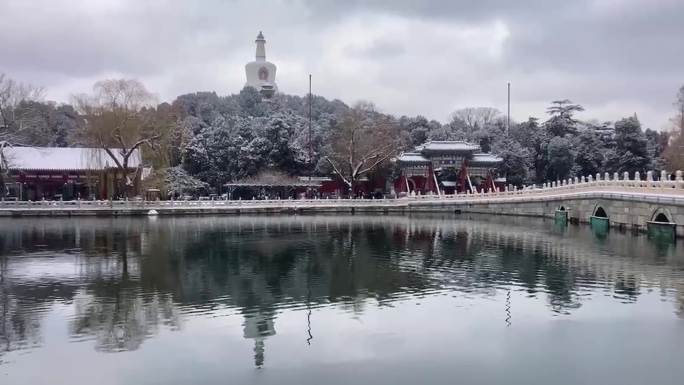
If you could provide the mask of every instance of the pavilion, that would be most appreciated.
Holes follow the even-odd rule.
[[[257,175],[232,182],[228,182],[223,185],[227,193],[227,199],[282,199],[297,198],[305,196],[317,196],[323,182],[329,180],[329,178],[294,177],[275,170],[265,170]]]
[[[497,184],[505,183],[505,179],[496,177],[496,169],[503,161],[501,157],[488,153],[483,153],[479,145],[463,141],[428,141],[409,152],[405,152],[395,159],[401,171],[401,176],[394,182],[395,192],[402,193],[429,194],[447,194],[493,190]]]

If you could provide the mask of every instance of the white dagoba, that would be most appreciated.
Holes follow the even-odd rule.
[[[256,44],[256,51],[255,60],[246,64],[245,68],[247,81],[245,86],[250,86],[256,89],[265,97],[271,97],[277,90],[277,86],[275,82],[276,71],[277,67],[273,63],[266,61],[265,48],[265,44],[266,42],[261,31],[260,31],[255,42]]]

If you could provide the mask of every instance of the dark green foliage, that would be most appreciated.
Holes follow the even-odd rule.
[[[339,100],[328,100],[320,96],[307,97],[277,94],[266,101],[254,88],[246,87],[237,94],[220,96],[213,92],[198,92],[178,96],[171,104],[160,104],[157,109],[171,116],[175,123],[163,147],[163,156],[148,162],[158,168],[181,167],[191,175],[219,190],[223,183],[255,175],[266,169],[275,169],[290,175],[330,175],[330,164],[322,159],[333,151],[331,144],[349,107]],[[582,122],[574,118],[577,112],[584,111],[583,107],[568,100],[556,100],[547,110],[550,119],[542,123],[532,117],[521,123],[513,123],[507,136],[505,118],[498,110],[488,107],[462,108],[454,112],[449,123],[445,124],[421,116],[396,118],[382,114],[384,123],[398,126],[397,142],[402,149],[408,150],[429,140],[463,140],[479,144],[483,152],[491,151],[505,158],[499,170],[512,183],[518,185],[606,172],[659,170],[665,167],[664,157],[673,158],[672,151],[666,151],[670,134],[649,130],[643,131],[636,117],[622,119],[614,125]],[[15,145],[48,146],[83,146],[75,134],[83,124],[83,119],[72,106],[41,102],[39,98],[27,98],[16,103],[2,105],[2,124],[0,128],[0,139]],[[684,106],[684,91],[680,91],[677,107]],[[309,129],[309,110],[311,106],[311,125]]]
[[[543,183],[546,179],[546,171],[548,167],[547,154],[547,148],[550,137],[546,130],[539,126],[537,118],[530,117],[526,122],[513,126],[510,133],[512,139],[520,143],[522,147],[528,150],[529,157],[529,163],[532,169],[534,176],[533,181],[537,183]]]
[[[552,138],[549,142],[547,149],[548,168],[547,171],[547,180],[559,180],[569,177],[574,163],[574,152],[572,148],[572,144],[569,139],[557,136]]]
[[[508,138],[499,142],[493,149],[496,154],[504,159],[498,170],[501,175],[507,177],[507,183],[518,186],[522,185],[527,181],[531,157],[528,149],[524,148],[520,143],[510,138]]]
[[[621,120],[615,123],[615,141],[616,143],[615,152],[608,161],[608,170],[616,172],[628,172],[633,173],[637,171],[644,173],[649,168],[651,161],[649,157],[647,140],[641,128],[640,123],[636,117],[629,117]]]
[[[594,175],[604,171],[605,158],[605,151],[601,151],[603,143],[599,135],[595,131],[587,130],[582,132],[578,135],[572,138],[572,144],[575,151],[575,166],[573,169],[575,175],[582,176]]]
[[[579,112],[584,110],[584,108],[577,104],[573,104],[569,99],[553,101],[551,107],[547,108],[547,113],[552,116],[545,124],[547,131],[554,136],[563,136],[569,134],[575,134],[577,131],[577,121],[573,118],[574,112]]]

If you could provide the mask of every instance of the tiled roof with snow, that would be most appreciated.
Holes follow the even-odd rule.
[[[100,148],[69,148],[47,147],[5,147],[3,151],[8,163],[8,168],[16,170],[57,170],[62,171],[71,170],[75,171],[96,170],[102,170],[108,168],[116,168],[117,166],[115,162],[105,150]],[[140,151],[136,150],[129,158],[128,165],[129,168],[137,168],[141,163],[141,158]],[[111,149],[113,154],[122,162],[122,157],[119,149]]]
[[[485,163],[489,164],[498,163],[504,162],[502,158],[492,154],[486,153],[475,153],[477,154],[473,154],[473,156],[470,162],[471,164],[474,163]]]
[[[412,152],[408,153],[404,153],[400,155],[397,159],[399,162],[408,163],[429,163],[430,161],[422,155],[419,153]]]
[[[463,141],[430,141],[416,148],[417,151],[426,152],[430,152],[434,151],[445,152],[453,151],[462,152],[479,151],[480,149],[479,145]]]

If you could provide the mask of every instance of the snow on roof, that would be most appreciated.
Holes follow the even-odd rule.
[[[419,153],[411,152],[407,153],[403,153],[396,159],[400,162],[411,163],[429,163],[429,160]]]
[[[325,182],[332,181],[333,179],[329,177],[324,177],[316,176],[312,177],[306,176],[299,176],[296,178],[300,181],[305,182]]]
[[[430,141],[416,148],[417,151],[479,151],[480,149],[479,145],[463,141]]]
[[[503,158],[497,156],[492,154],[486,153],[475,153],[477,154],[473,154],[473,156],[471,160],[471,163],[498,163],[503,162]]]
[[[99,170],[117,167],[116,163],[104,149],[98,148],[82,148],[34,147],[7,147],[3,150],[8,162],[8,168],[18,170]],[[137,168],[141,163],[141,158],[140,151],[136,149],[134,153],[129,157],[128,168]],[[119,149],[111,149],[113,153],[119,161],[123,161]]]

